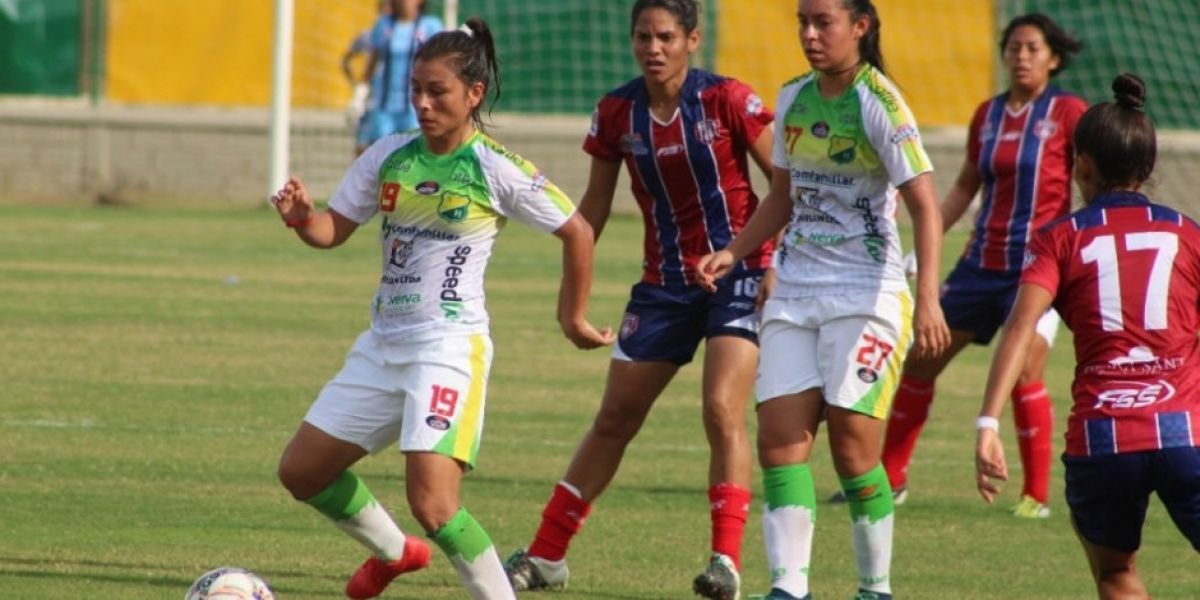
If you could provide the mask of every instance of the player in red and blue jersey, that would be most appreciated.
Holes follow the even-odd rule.
[[[615,475],[627,444],[633,439],[655,401],[681,367],[691,361],[701,341],[706,343],[703,392],[703,420],[711,451],[709,469],[712,539],[709,566],[694,581],[694,592],[709,598],[736,599],[740,584],[740,548],[749,505],[752,454],[744,422],[758,355],[758,293],[771,259],[772,244],[766,243],[746,257],[714,293],[699,286],[695,267],[700,257],[725,247],[740,232],[759,202],[751,186],[748,154],[765,173],[770,173],[773,115],[749,87],[735,80],[688,67],[688,57],[699,47],[698,6],[694,0],[637,0],[630,19],[633,50],[643,74],[600,99],[583,148],[592,158],[590,178],[579,208],[599,235],[608,219],[622,161],[627,168],[645,226],[643,276],[631,291],[598,414],[545,508],[541,524],[528,551],[517,550],[506,566],[517,590],[562,586],[567,578],[565,556],[570,540],[579,530],[592,505]]]
[[[936,379],[957,353],[970,343],[987,345],[1003,323],[1015,297],[1023,253],[1033,230],[1069,212],[1073,151],[1072,136],[1075,124],[1086,109],[1084,101],[1052,85],[1050,79],[1066,67],[1080,44],[1045,16],[1037,13],[1014,17],[1002,34],[1000,45],[1010,77],[1010,89],[980,104],[970,124],[966,160],[941,209],[946,229],[960,218],[982,187],[981,205],[965,252],[944,283],[940,301],[953,338],[949,350],[936,356],[909,355],[888,424],[882,459],[898,504],[906,498],[908,469],[916,442],[932,404]],[[1021,499],[1012,509],[1016,516],[1033,518],[1046,517],[1052,452],[1052,406],[1043,381],[1044,366],[1059,321],[1056,314],[1048,311],[1012,396],[1025,482]]]
[[[992,478],[1005,480],[1007,473],[996,421],[1021,367],[1023,350],[1033,336],[1033,324],[1052,303],[1074,334],[1076,366],[1064,456],[1067,503],[1102,598],[1150,598],[1134,567],[1150,493],[1156,492],[1179,529],[1200,552],[1200,304],[1200,226],[1168,207],[1156,204],[1137,191],[1152,173],[1157,149],[1153,127],[1144,111],[1145,86],[1136,76],[1124,74],[1113,82],[1116,101],[1091,107],[1080,120],[1074,136],[1077,151],[1076,180],[1088,205],[1038,231],[1029,245],[1017,298],[994,358],[979,422],[976,455],[979,491],[989,503],[999,491]]]

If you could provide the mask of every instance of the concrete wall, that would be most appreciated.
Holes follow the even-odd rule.
[[[185,109],[105,106],[94,109],[78,103],[0,105],[0,201],[51,198],[121,199],[133,202],[182,201],[253,204],[267,197],[268,116],[265,110]],[[573,117],[497,115],[492,135],[536,165],[576,200],[585,188],[590,161],[579,147],[588,126],[588,118]],[[339,112],[298,112],[292,130],[292,172],[301,176],[319,199],[330,195],[352,159],[352,143],[349,131]],[[1200,168],[1200,134],[1160,134],[1159,160],[1152,195],[1197,217],[1200,213]],[[939,191],[948,190],[962,162],[965,132],[960,128],[926,129],[923,136],[936,168],[935,177]],[[623,172],[616,203],[618,211],[636,211],[628,192],[628,182]],[[756,175],[756,189],[766,190],[764,179]]]

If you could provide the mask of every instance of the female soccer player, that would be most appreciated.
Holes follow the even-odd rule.
[[[1156,491],[1180,531],[1200,552],[1200,391],[1200,231],[1196,223],[1167,207],[1155,204],[1138,191],[1153,171],[1156,154],[1155,130],[1144,111],[1145,87],[1138,77],[1125,73],[1114,80],[1115,101],[1092,106],[1080,119],[1073,137],[1077,154],[1075,180],[1087,202],[1084,208],[1038,231],[1029,246],[1017,296],[994,357],[977,426],[977,488],[988,503],[1000,492],[993,480],[1008,478],[1003,448],[997,432],[998,418],[1018,376],[1038,318],[1053,304],[1074,334],[1076,367],[1072,390],[1074,403],[1068,423],[1064,456],[1066,497],[1074,526],[1084,548],[1101,598],[1150,598],[1134,567],[1150,493]]]
[[[389,134],[412,130],[418,128],[418,117],[410,101],[410,67],[422,44],[433,35],[445,28],[439,17],[424,14],[426,0],[391,0],[391,10],[380,16],[371,32],[369,42],[371,50],[364,72],[363,81],[370,84],[370,93],[366,101],[366,111],[360,121],[356,137],[356,150],[359,155],[375,141]]]
[[[764,528],[772,585],[768,600],[807,598],[816,495],[808,462],[820,421],[826,417],[834,466],[848,501],[859,574],[858,599],[892,598],[889,577],[894,514],[892,494],[879,460],[882,431],[904,357],[914,336],[918,355],[943,352],[950,339],[937,299],[937,278],[942,228],[929,160],[922,146],[916,123],[894,84],[884,74],[877,12],[870,0],[801,0],[798,4],[800,42],[814,71],[785,84],[777,101],[771,191],[743,231],[726,248],[700,259],[699,272],[710,287],[757,246],[787,225],[776,260],[777,284],[763,311],[762,348],[758,371],[758,448],[766,497]],[[918,270],[915,310],[905,277],[895,214],[897,187],[913,219]]]
[[[1009,90],[980,104],[970,124],[966,160],[941,208],[944,229],[958,221],[982,186],[982,203],[966,250],[942,287],[941,305],[951,332],[951,343],[945,352],[930,356],[910,355],[905,365],[887,428],[882,460],[898,504],[904,500],[911,456],[933,400],[936,377],[968,343],[987,345],[1006,318],[1015,296],[1025,244],[1035,229],[1069,212],[1073,155],[1072,136],[1077,120],[1087,107],[1085,102],[1049,83],[1052,77],[1066,68],[1081,44],[1047,17],[1036,13],[1016,17],[1005,27],[1000,44],[1010,81]],[[1059,320],[1052,310],[1043,317],[1015,388],[1011,390],[1024,482],[1021,498],[1012,511],[1017,517],[1047,518],[1052,439],[1052,405],[1043,382],[1044,366]]]
[[[419,116],[421,131],[385,137],[355,161],[325,210],[317,213],[302,183],[293,179],[276,195],[277,210],[305,243],[318,248],[336,247],[377,213],[382,213],[383,270],[369,329],[358,337],[340,372],[321,391],[282,456],[277,474],[292,495],[325,515],[373,553],[347,583],[346,594],[353,599],[377,597],[397,575],[427,566],[431,551],[419,538],[404,534],[349,468],[363,457],[398,441],[406,462],[406,491],[412,514],[431,539],[449,556],[473,599],[514,598],[492,541],[458,500],[463,471],[474,465],[480,441],[487,382],[492,355],[483,295],[483,274],[499,231],[508,216],[560,237],[564,250],[558,318],[565,334],[580,348],[593,348],[612,342],[612,331],[597,331],[584,317],[591,282],[592,229],[562,193],[530,165],[481,132],[480,107],[490,92],[499,93],[500,83],[492,35],[483,20],[469,19],[463,29],[434,35],[418,52],[413,69],[413,106]]]
[[[656,399],[680,369],[692,359],[702,339],[706,345],[703,373],[702,416],[710,449],[708,498],[711,506],[711,553],[708,566],[694,581],[694,591],[708,598],[736,598],[740,585],[740,547],[749,504],[752,455],[743,420],[757,358],[757,297],[772,247],[765,238],[754,246],[723,283],[711,292],[701,288],[695,267],[700,256],[725,246],[739,232],[759,202],[751,186],[747,154],[768,174],[772,116],[748,85],[689,67],[689,57],[700,45],[696,0],[637,0],[631,10],[632,51],[643,74],[600,99],[583,147],[592,158],[589,182],[579,207],[598,237],[608,219],[622,160],[631,176],[632,189],[645,222],[643,276],[631,291],[600,407],[590,430],[585,434],[561,482],[554,488],[529,551],[518,550],[506,565],[517,590],[563,586],[567,580],[566,551],[593,504],[614,477],[627,445],[636,435]]]

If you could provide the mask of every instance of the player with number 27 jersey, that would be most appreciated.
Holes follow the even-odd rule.
[[[1194,221],[1167,207],[1153,204],[1142,194],[1131,192],[1108,192],[1090,202],[1088,206],[1040,230],[1029,245],[1021,282],[1039,285],[1055,296],[1054,306],[1075,335],[1077,369],[1073,386],[1074,406],[1068,424],[1066,455],[1086,456],[1200,445],[1200,357],[1200,229]]]

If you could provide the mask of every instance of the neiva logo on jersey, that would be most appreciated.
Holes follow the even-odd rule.
[[[467,217],[470,205],[470,199],[462,195],[447,192],[442,194],[437,210],[440,217],[445,220],[451,222],[461,222]]]

